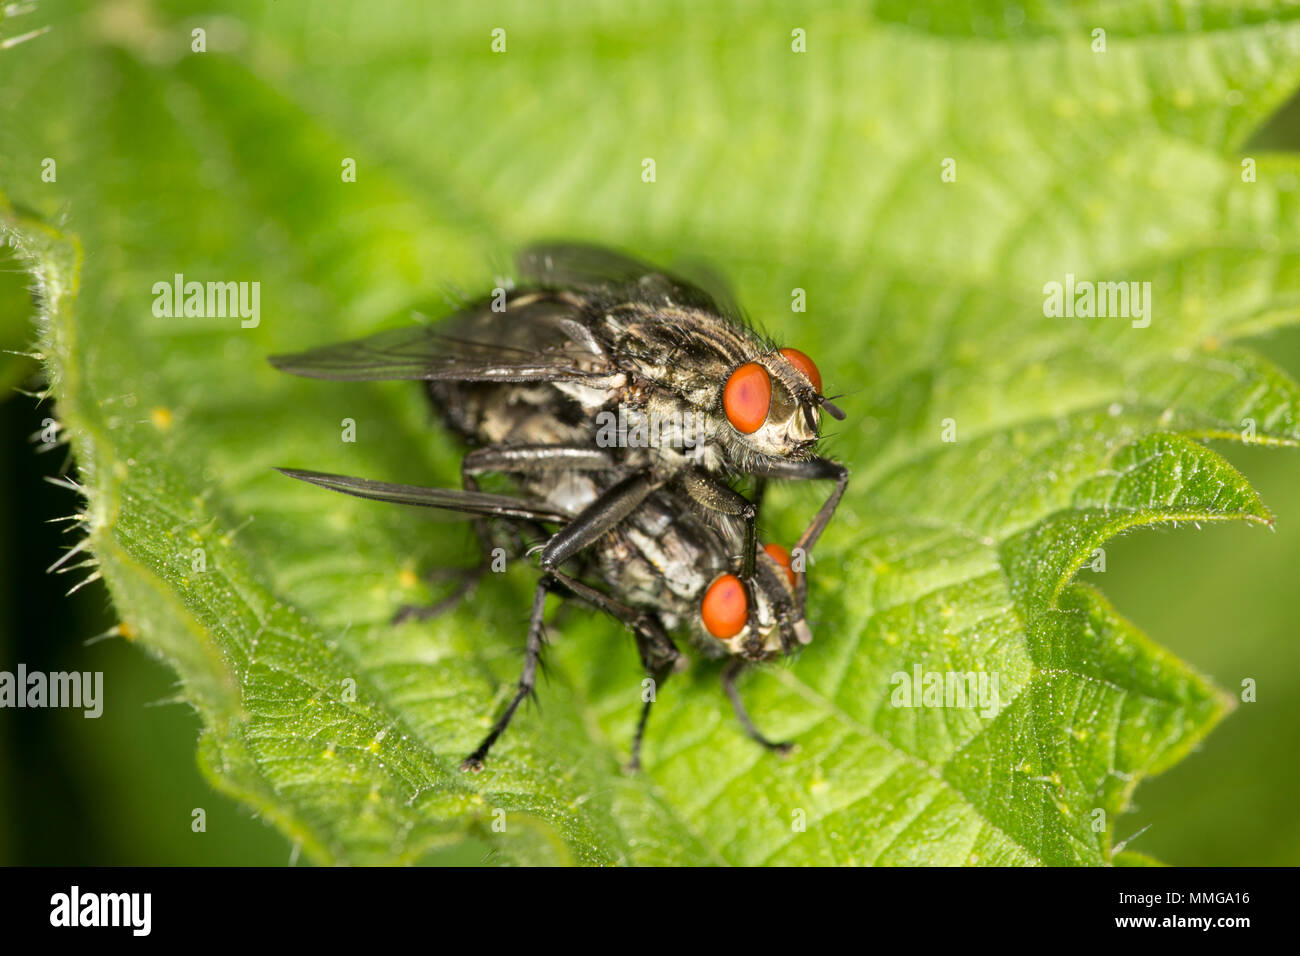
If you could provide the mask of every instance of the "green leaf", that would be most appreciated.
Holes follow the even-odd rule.
[[[1110,863],[1118,818],[1139,781],[1183,758],[1232,706],[1228,697],[1139,633],[1094,589],[1099,550],[1112,535],[1153,524],[1272,520],[1247,481],[1204,441],[1300,442],[1300,387],[1240,340],[1295,321],[1300,311],[1300,160],[1242,146],[1300,82],[1300,9],[1290,5],[1030,5],[1017,23],[997,4],[878,4],[869,17],[814,5],[777,14],[607,2],[561,13],[525,5],[372,13],[351,3],[251,6],[221,20],[183,3],[120,2],[74,8],[46,35],[0,56],[0,186],[81,243],[9,213],[6,230],[39,288],[41,350],[79,463],[86,544],[132,639],[169,662],[205,727],[198,754],[213,783],[259,810],[318,862],[412,862],[471,833],[491,842],[502,860],[533,863]],[[705,661],[661,688],[639,777],[620,773],[641,700],[632,641],[604,619],[567,611],[555,621],[542,713],[523,713],[479,777],[456,770],[513,684],[533,573],[523,566],[483,584],[469,603],[437,621],[388,626],[395,605],[434,596],[420,575],[471,558],[469,535],[456,526],[301,486],[270,471],[282,464],[416,483],[455,484],[460,449],[433,425],[417,389],[400,383],[328,384],[276,375],[263,356],[408,321],[411,308],[435,312],[443,282],[481,292],[515,243],[552,234],[607,240],[660,260],[706,259],[735,278],[741,303],[776,335],[813,355],[850,416],[827,444],[854,478],[809,574],[815,641],[797,661],[750,675],[742,689],[766,733],[799,740],[800,752],[781,761],[744,739]],[[153,286],[174,277],[261,283],[261,322],[153,316]],[[1151,282],[1149,322],[1045,316],[1044,285],[1064,278]],[[996,678],[997,708],[896,706],[916,670]],[[793,487],[773,496],[768,539],[791,541],[816,506],[817,491]],[[40,181],[41,158],[58,159],[58,182]],[[207,28],[207,53],[191,53],[191,29]],[[508,53],[489,50],[495,26],[507,29]],[[794,288],[807,290],[808,312],[789,311]],[[806,30],[807,54],[791,52],[793,28]],[[356,421],[357,443],[339,440],[343,418]],[[339,176],[345,157],[357,160],[355,184]],[[1095,26],[1107,29],[1107,51],[1092,50]],[[656,182],[641,181],[644,158],[656,159]]]

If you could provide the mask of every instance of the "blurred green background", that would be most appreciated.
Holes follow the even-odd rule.
[[[37,455],[33,439],[49,411],[27,396],[14,392],[0,403],[0,650],[0,667],[23,661],[33,670],[102,670],[113,674],[104,716],[94,721],[64,710],[6,711],[0,720],[0,862],[8,864],[284,864],[295,859],[290,843],[250,813],[209,788],[196,769],[194,750],[200,722],[187,706],[174,703],[171,672],[119,637],[90,642],[116,624],[106,591],[98,582],[65,599],[72,578],[45,574],[69,541],[51,521],[75,508],[75,496],[44,481],[65,466],[65,448]],[[1137,789],[1134,810],[1116,827],[1119,841],[1147,828],[1129,847],[1175,865],[1288,865],[1300,862],[1300,817],[1293,806],[1300,779],[1295,759],[1294,729],[1300,726],[1300,649],[1294,637],[1295,569],[1300,563],[1300,454],[1220,445],[1222,452],[1251,479],[1278,520],[1274,532],[1235,523],[1201,530],[1146,530],[1110,543],[1101,587],[1117,607],[1155,640],[1232,692],[1248,677],[1258,682],[1258,701],[1241,705],[1189,759]],[[23,277],[0,256],[0,348],[21,348],[31,305]],[[1300,149],[1300,100],[1287,106],[1257,139],[1262,148]],[[1300,332],[1292,330],[1256,343],[1260,351],[1300,378]],[[0,366],[0,385],[33,384],[34,363],[6,359]],[[435,858],[444,862],[475,863],[484,848],[468,844]],[[206,833],[193,833],[184,823],[199,806],[207,812]]]

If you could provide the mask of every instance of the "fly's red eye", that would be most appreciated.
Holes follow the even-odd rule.
[[[797,582],[796,575],[792,568],[791,557],[788,551],[783,547],[777,544],[772,543],[764,546],[764,551],[784,569],[792,587],[796,586]]]
[[[729,378],[723,391],[723,404],[728,420],[741,433],[750,434],[759,429],[766,420],[769,410],[772,392],[770,379],[766,370],[758,363],[747,363],[736,369]]]
[[[740,633],[746,625],[748,617],[748,600],[743,584],[737,576],[727,573],[716,578],[706,592],[701,604],[701,616],[706,629],[715,637],[721,640],[729,639]]]
[[[822,391],[822,381],[820,373],[816,365],[804,352],[791,348],[782,348],[779,353],[792,365],[806,376],[820,395]]]

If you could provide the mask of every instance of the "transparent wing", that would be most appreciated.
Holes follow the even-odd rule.
[[[272,365],[291,374],[333,380],[445,380],[471,382],[522,382],[594,380],[616,372],[583,325],[581,312],[573,302],[527,294],[507,303],[506,311],[496,312],[486,302],[432,326],[411,326],[377,333],[365,338],[323,346],[298,353],[269,356]]]
[[[572,517],[541,503],[504,495],[390,483],[334,474],[287,468],[276,468],[283,474],[321,487],[362,498],[400,504],[433,508],[470,515],[565,523]]]
[[[732,317],[739,317],[739,312],[728,295],[720,299],[692,282],[641,260],[598,245],[572,242],[542,242],[525,247],[517,256],[517,266],[524,280],[548,289],[571,288],[602,292],[629,301],[639,301],[656,306],[672,305],[693,307]]]

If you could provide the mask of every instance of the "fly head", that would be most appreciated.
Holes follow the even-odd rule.
[[[700,602],[699,619],[705,631],[724,646],[729,654],[749,661],[763,661],[786,655],[811,642],[812,638],[798,594],[798,576],[792,569],[789,553],[779,545],[769,544],[757,555],[755,575],[748,588],[737,574],[727,571],[715,577],[704,592]]]

